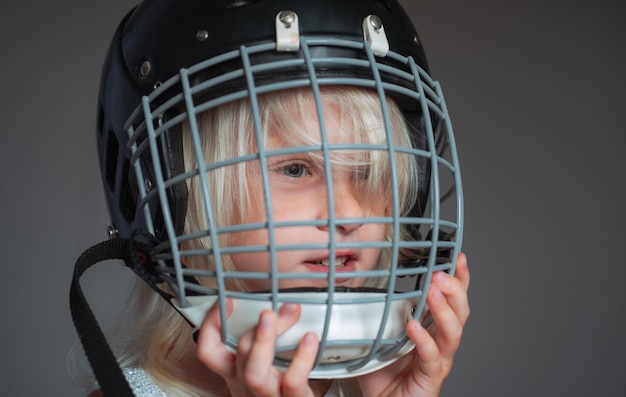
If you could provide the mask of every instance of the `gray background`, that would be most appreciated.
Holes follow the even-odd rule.
[[[428,50],[434,77],[441,81],[454,122],[463,168],[467,210],[465,248],[470,258],[472,315],[452,374],[443,395],[498,396],[625,396],[624,374],[626,351],[626,302],[624,244],[623,150],[626,58],[624,54],[626,5],[617,0],[476,0],[404,0]],[[77,340],[68,309],[68,290],[74,261],[83,250],[106,237],[107,216],[99,179],[94,137],[97,84],[106,47],[118,21],[134,2],[129,0],[98,2],[70,0],[59,2],[38,0],[4,3],[0,9],[1,133],[0,137],[2,233],[1,244],[3,318],[0,339],[0,388],[2,395],[19,396],[52,395],[80,396],[66,373],[66,353]],[[111,270],[94,270],[84,284],[102,320],[108,322],[131,280],[126,270],[114,265]]]

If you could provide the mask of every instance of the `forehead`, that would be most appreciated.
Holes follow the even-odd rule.
[[[284,93],[282,95],[265,98],[262,107],[266,137],[267,142],[271,145],[322,143],[327,140],[332,143],[343,142],[380,141],[384,136],[383,117],[379,100],[377,96],[364,90],[324,89],[321,94],[319,102],[315,100],[314,94],[308,90],[302,90]]]

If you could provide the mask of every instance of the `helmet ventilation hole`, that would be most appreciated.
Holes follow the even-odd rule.
[[[117,167],[119,151],[119,144],[117,139],[113,131],[109,130],[107,135],[106,148],[106,156],[105,177],[108,187],[111,191],[115,191],[115,184],[117,171]]]

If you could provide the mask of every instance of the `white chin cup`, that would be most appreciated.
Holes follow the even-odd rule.
[[[376,339],[383,320],[386,294],[381,292],[335,292],[332,297],[333,303],[324,350],[317,365],[310,374],[309,378],[343,378],[363,375],[385,367],[413,349],[414,345],[409,340],[394,354],[382,361],[375,358],[364,365],[349,369],[350,365],[368,355]],[[328,292],[284,292],[278,294],[279,302],[299,302],[301,306],[301,316],[295,324],[277,338],[275,364],[279,370],[286,370],[298,344],[307,332],[314,332],[321,341],[328,306],[325,302],[328,298]],[[264,310],[272,310],[271,294],[260,293],[255,300],[239,298],[233,298],[233,311],[227,321],[227,341],[226,345],[233,353],[239,339],[257,325],[260,313]],[[387,319],[383,326],[382,340],[396,340],[404,335],[407,322],[414,317],[419,298],[393,300]],[[172,303],[196,328],[200,328],[207,313],[217,300],[218,296],[187,296],[189,306],[181,307],[180,302],[174,298]]]

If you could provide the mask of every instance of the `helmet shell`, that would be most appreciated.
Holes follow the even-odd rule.
[[[301,36],[353,40],[363,40],[362,20],[369,15],[377,15],[384,25],[391,51],[412,57],[421,68],[428,72],[427,63],[419,37],[409,18],[398,2],[394,0],[206,0],[144,0],[124,18],[115,32],[103,68],[98,101],[98,117],[97,128],[99,157],[105,194],[112,222],[120,237],[129,237],[133,230],[145,228],[151,223],[158,238],[164,238],[157,202],[152,202],[150,214],[138,206],[139,189],[134,169],[130,166],[131,153],[128,147],[128,134],[125,124],[144,96],[151,94],[159,85],[178,73],[180,69],[189,67],[211,58],[245,46],[276,41],[276,33],[274,21],[278,13],[288,9],[299,15],[299,28]],[[171,208],[177,228],[182,228],[186,207],[186,194],[182,185],[174,197],[170,197]],[[365,59],[363,51],[316,47],[316,56],[337,55]],[[164,163],[174,175],[183,168],[182,160],[174,149]],[[320,74],[343,76],[367,72],[350,69],[344,70],[330,67]],[[152,167],[147,160],[144,165],[144,185],[151,180]],[[207,72],[216,75],[227,72],[228,65],[221,65]],[[265,79],[284,79],[288,74],[282,73],[268,73]],[[284,58],[299,56],[294,54],[275,52],[271,57]],[[427,189],[425,185],[421,195],[425,196]],[[382,58],[381,63],[394,63]],[[166,145],[173,146],[177,144],[167,141]],[[223,95],[223,91],[211,95]]]

